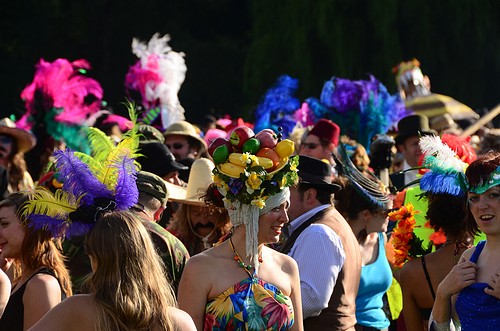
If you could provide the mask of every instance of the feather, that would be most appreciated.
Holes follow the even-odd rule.
[[[464,196],[466,191],[465,178],[463,173],[456,172],[454,173],[441,173],[429,171],[422,176],[420,180],[420,187],[422,191],[427,192],[434,194],[448,194],[454,196]]]
[[[100,161],[105,160],[106,158],[114,147],[113,140],[98,128],[91,127],[86,129],[89,142],[90,143],[93,157],[95,160]]]
[[[29,223],[28,221],[28,226],[36,230],[44,230],[49,232],[52,237],[59,237],[63,235],[68,227],[68,223],[66,222],[66,218],[61,218],[51,217],[44,214],[30,214],[28,217]]]
[[[256,133],[264,129],[269,128],[273,129],[277,132],[277,128],[281,125],[283,136],[287,137],[292,131],[295,124],[292,116],[295,111],[300,108],[300,100],[294,96],[299,86],[298,80],[287,75],[282,75],[277,80],[273,86],[265,93],[255,111],[255,118],[254,129]]]
[[[340,143],[338,148],[339,156],[335,158],[341,166],[343,174],[347,177],[354,188],[363,198],[380,207],[387,207],[387,204],[390,200],[389,192],[383,183],[379,179],[374,176],[372,179],[368,178],[356,168],[351,159],[349,158],[348,153],[343,143]]]
[[[124,158],[118,170],[118,177],[116,182],[115,191],[115,200],[117,205],[117,209],[122,210],[128,209],[137,203],[138,197],[138,192],[137,185],[135,180],[136,172],[136,168],[134,164],[134,160],[130,158]]]
[[[71,212],[77,209],[79,201],[74,198],[75,197],[61,190],[57,190],[55,194],[43,187],[37,187],[31,199],[29,200],[22,206],[20,214],[21,218],[25,219],[32,214],[43,214],[49,217],[57,219],[64,219]]]
[[[43,122],[44,122],[47,132],[56,140],[64,141],[69,149],[86,153],[90,153],[90,146],[85,134],[82,131],[83,126],[76,125],[72,125],[61,123],[55,120],[55,116],[62,110],[60,109],[53,108],[45,114]]]
[[[134,38],[132,44],[132,52],[140,59],[137,63],[129,69],[125,79],[126,90],[139,91],[141,96],[141,101],[146,111],[155,108],[160,109],[160,113],[164,130],[173,123],[185,119],[183,109],[178,98],[178,93],[184,80],[187,69],[185,62],[183,53],[174,52],[168,44],[170,38],[167,34],[161,38],[158,33],[153,35],[147,45]]]
[[[82,199],[82,203],[87,204],[91,204],[95,197],[111,197],[112,193],[105,185],[97,179],[88,166],[75,156],[71,150],[64,151],[58,151],[54,152],[55,163],[62,180],[63,180],[63,189],[69,193]]]
[[[420,138],[419,145],[423,154],[427,156],[424,159],[423,167],[431,169],[433,171],[445,171],[445,169],[452,169],[459,172],[464,172],[467,164],[458,158],[456,154],[449,146],[442,142],[439,136],[428,135]]]
[[[51,63],[47,62],[42,59],[38,62],[34,78],[32,83],[22,91],[21,97],[25,102],[25,106],[29,114],[34,114],[39,113],[43,114],[49,111],[53,108],[63,109],[55,118],[56,121],[63,123],[72,125],[77,124],[81,125],[85,121],[89,115],[99,111],[103,94],[102,88],[98,82],[82,74],[85,70],[90,69],[90,64],[84,60],[79,60],[72,62],[60,58]]]

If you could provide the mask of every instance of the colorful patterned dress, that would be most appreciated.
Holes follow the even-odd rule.
[[[293,324],[294,320],[293,306],[290,298],[282,293],[277,287],[258,278],[254,275],[241,281],[207,302],[205,314],[204,330],[242,330],[257,331],[268,330],[272,331],[283,330],[289,330]]]

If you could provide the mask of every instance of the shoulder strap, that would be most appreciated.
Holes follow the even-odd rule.
[[[320,211],[315,214],[310,218],[304,222],[301,226],[294,231],[287,240],[283,247],[280,250],[281,253],[287,254],[291,249],[299,236],[308,226],[322,218],[327,212],[333,208],[334,207],[330,206]]]
[[[470,261],[476,263],[477,263],[478,258],[483,249],[486,242],[487,241],[480,241],[477,245],[475,249],[470,258]]]
[[[430,277],[426,265],[425,258],[422,254],[421,261],[422,265],[425,276],[431,293],[433,300],[435,300],[435,292],[434,292]]]

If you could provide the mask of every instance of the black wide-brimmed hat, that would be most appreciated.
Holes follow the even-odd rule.
[[[151,142],[147,143],[139,143],[139,153],[143,155],[137,158],[137,162],[141,165],[141,169],[155,174],[161,177],[168,175],[171,172],[189,169],[187,167],[177,162],[174,156],[170,151],[167,146],[159,142]]]
[[[332,184],[332,174],[331,165],[328,163],[316,158],[308,156],[301,155],[299,156],[298,175],[302,183],[327,192],[332,193],[339,191],[342,188],[336,184]]]
[[[414,115],[410,115],[403,118],[397,123],[398,129],[398,134],[395,138],[396,145],[403,144],[406,139],[413,136],[435,135],[437,132],[431,129],[429,125],[429,120],[427,116],[423,115],[416,114]]]

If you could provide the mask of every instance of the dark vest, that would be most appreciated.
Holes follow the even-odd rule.
[[[304,330],[316,331],[319,330],[345,330],[354,331],[356,322],[355,311],[355,301],[357,294],[359,285],[361,268],[361,256],[358,242],[347,222],[334,207],[329,207],[317,213],[293,232],[283,247],[283,252],[288,253],[296,240],[304,229],[312,223],[323,224],[331,228],[340,238],[345,252],[346,258],[344,265],[339,273],[332,295],[329,301],[328,307],[321,311],[320,315],[314,317],[310,317],[304,320]]]

